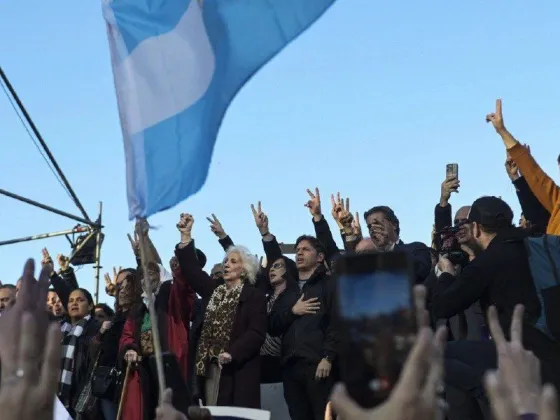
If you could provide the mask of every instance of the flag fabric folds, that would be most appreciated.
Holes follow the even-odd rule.
[[[251,76],[322,15],[336,0],[103,0],[103,13],[107,26],[115,86],[125,148],[129,218],[146,217],[173,206],[199,191],[206,179],[213,149],[220,125],[227,108],[238,91]]]

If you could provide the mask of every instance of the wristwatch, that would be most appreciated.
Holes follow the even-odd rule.
[[[326,355],[322,358],[332,364],[333,360],[334,359],[330,356]]]

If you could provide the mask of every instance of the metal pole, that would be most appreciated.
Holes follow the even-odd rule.
[[[0,65],[0,76],[16,102],[27,122],[37,138],[46,153],[48,157],[67,189],[76,205],[86,220],[91,224],[91,220],[68,181],[48,147],[23,104],[17,94]]]
[[[159,403],[161,404],[163,400],[163,394],[165,390],[165,380],[161,345],[157,317],[157,313],[155,307],[155,297],[153,293],[152,285],[149,280],[148,259],[148,247],[145,228],[148,224],[146,219],[137,219],[137,221],[135,229],[138,235],[143,279],[143,288],[147,298],[152,334],[152,338],[158,383],[159,393]]]
[[[102,233],[100,228],[97,231],[95,255],[96,266],[95,267],[95,301],[97,305],[99,302],[99,291],[100,271],[102,267],[100,265],[101,245]],[[99,216],[97,222],[100,226],[102,223],[102,201],[99,204]]]
[[[88,219],[87,220],[77,216],[71,214],[43,204],[7,191],[0,188],[0,194],[7,196],[31,205],[71,219],[82,223],[86,224],[95,228],[101,228],[101,226],[94,222]]]
[[[0,246],[7,245],[35,240],[43,239],[71,234],[87,232],[91,229],[84,226],[79,226],[75,228],[63,231],[42,234],[26,237],[4,241],[0,241]]]

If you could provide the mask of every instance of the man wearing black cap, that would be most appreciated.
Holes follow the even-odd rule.
[[[478,300],[485,315],[489,306],[496,306],[502,329],[508,332],[515,306],[522,303],[525,307],[524,344],[526,349],[533,352],[541,361],[543,381],[554,383],[557,387],[560,383],[560,363],[557,356],[560,352],[560,344],[551,340],[534,326],[540,315],[541,307],[533,282],[524,241],[527,233],[513,226],[513,211],[504,201],[496,197],[481,197],[473,203],[468,219],[472,226],[473,250],[477,257],[461,271],[448,260],[441,257],[436,269],[438,280],[434,287],[432,299],[433,310],[438,318],[448,318],[463,311]],[[486,371],[497,367],[496,347],[492,341],[463,341],[449,343],[445,355],[446,385],[455,390],[461,390],[468,394],[469,407],[451,407],[450,418],[454,419],[489,418],[488,402],[485,397],[481,380]]]

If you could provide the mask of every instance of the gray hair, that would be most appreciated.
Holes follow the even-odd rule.
[[[243,267],[247,277],[248,282],[252,285],[254,285],[256,281],[256,276],[258,272],[259,268],[259,263],[255,255],[251,254],[248,248],[241,246],[233,246],[227,249],[226,256],[228,256],[234,252],[239,254],[242,262]]]

